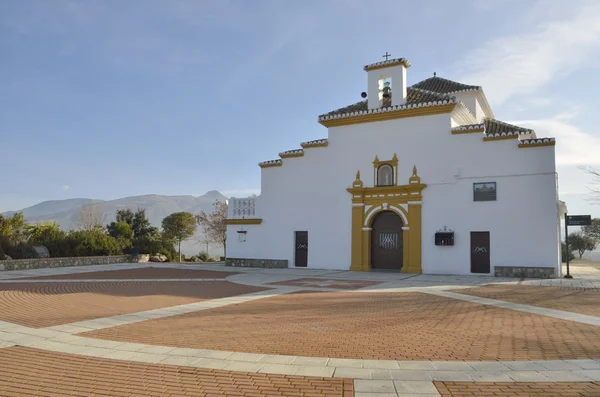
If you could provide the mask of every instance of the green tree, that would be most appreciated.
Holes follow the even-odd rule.
[[[583,234],[588,237],[594,240],[597,244],[600,243],[600,218],[596,218],[592,220],[592,224],[591,225],[583,226],[582,229]]]
[[[581,259],[583,255],[586,251],[592,251],[597,247],[597,242],[591,238],[587,236],[582,232],[575,232],[568,235],[569,242],[569,247],[575,251],[579,254],[579,259]]]
[[[213,205],[214,209],[213,212],[207,214],[203,211],[196,215],[196,219],[198,223],[208,235],[210,241],[223,246],[224,251],[224,255],[226,258],[226,245],[227,239],[226,230],[227,230],[225,222],[227,218],[228,207],[226,202],[219,201],[217,200]]]
[[[166,238],[173,240],[178,243],[179,260],[181,263],[181,242],[191,238],[195,233],[197,225],[195,216],[188,212],[177,212],[165,217],[162,222],[163,234]]]
[[[6,240],[11,244],[15,245],[19,243],[24,242],[26,238],[25,228],[27,224],[25,220],[24,215],[20,212],[16,212],[13,216],[9,218],[5,218],[0,215],[0,236]]]
[[[567,250],[566,245],[563,241],[561,244],[561,258],[562,262],[566,262],[567,256]],[[574,251],[572,244],[569,244],[569,250],[568,255],[569,261],[573,261],[571,260],[575,259],[575,255],[573,253],[573,249]]]
[[[145,209],[138,208],[137,212],[133,213],[132,209],[119,209],[116,214],[116,221],[110,223],[107,227],[109,234],[116,237],[119,233],[115,229],[117,224],[121,222],[126,223],[130,228],[132,232],[132,236],[130,238],[138,239],[148,237],[155,238],[159,238],[158,233],[159,232],[158,228],[152,226],[145,214]]]
[[[133,234],[135,238],[141,238],[148,237],[153,238],[158,238],[159,231],[157,227],[152,226],[150,222],[147,218],[144,208],[138,208],[137,212],[134,215],[133,220],[131,226],[132,226]]]
[[[131,240],[133,234],[131,226],[127,223],[123,221],[120,221],[115,223],[115,222],[112,223],[107,227],[109,235],[115,238],[120,238],[128,240]]]

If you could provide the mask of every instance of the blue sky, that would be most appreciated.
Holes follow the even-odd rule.
[[[317,115],[360,100],[359,93],[367,88],[363,65],[381,60],[384,52],[411,60],[408,78],[411,85],[434,74],[469,84],[482,85],[498,119],[536,129],[538,136],[556,136],[561,195],[581,198],[592,179],[576,167],[583,163],[600,168],[600,133],[595,120],[600,104],[600,24],[600,1],[473,0],[441,1],[275,0],[237,1],[73,0],[0,0],[0,211],[22,208],[44,200],[82,197],[109,199],[141,194],[197,195],[216,189],[235,197],[257,192],[260,186],[259,161],[275,158],[280,151],[296,148],[301,141],[326,137],[326,129],[317,123]],[[600,217],[600,206],[588,208]]]

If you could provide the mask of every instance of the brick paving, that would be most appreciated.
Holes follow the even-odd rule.
[[[600,289],[584,288],[544,287],[533,286],[492,284],[482,287],[456,290],[452,290],[452,292],[511,302],[567,311],[600,317]]]
[[[54,353],[23,347],[0,348],[0,395],[4,397],[31,396],[41,397],[62,396],[110,396],[121,397],[154,396],[166,397],[185,396],[317,396],[332,396],[349,397],[354,395],[352,379],[326,378],[261,374],[155,364],[149,364],[72,355],[61,353]]]
[[[44,276],[20,278],[16,280],[41,280],[45,279],[62,280],[104,279],[180,279],[203,278],[225,278],[229,276],[239,274],[235,272],[228,272],[205,270],[188,269],[166,268],[146,267],[148,268],[141,268],[117,270],[64,274],[60,274]]]
[[[37,283],[17,282],[0,284],[0,320],[35,328],[47,327],[97,318],[161,308],[206,300],[233,296],[267,290],[267,288],[248,286],[223,281],[211,282],[135,282],[95,282]]]
[[[276,285],[293,286],[315,288],[331,288],[349,290],[353,290],[370,286],[381,284],[382,282],[355,280],[341,280],[331,279],[309,278],[298,279],[278,282],[267,283],[270,285]]]
[[[288,294],[229,306],[83,333],[79,335],[104,339],[162,345],[256,353],[345,358],[458,361],[497,360],[543,360],[589,358],[600,358],[600,327],[528,313],[488,306],[421,293],[393,293],[306,292]]]
[[[549,396],[572,397],[600,397],[600,382],[557,382],[535,383],[491,382],[433,382],[442,397],[460,396],[485,397],[534,397]]]

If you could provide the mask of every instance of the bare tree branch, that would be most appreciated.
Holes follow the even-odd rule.
[[[200,212],[196,217],[198,223],[206,232],[206,236],[208,236],[209,241],[224,247],[224,256],[226,256],[226,230],[225,219],[227,219],[227,202],[216,201],[213,205],[214,207],[214,211],[208,214],[203,211]]]
[[[98,227],[103,227],[106,217],[101,206],[97,204],[91,203],[89,204],[85,204],[82,206],[78,215],[78,219],[75,221],[75,225],[76,229],[83,230],[92,230]]]
[[[592,186],[587,186],[590,191],[591,199],[595,201],[600,201],[600,170],[594,168],[590,166],[580,165],[577,167],[588,174],[592,177]]]

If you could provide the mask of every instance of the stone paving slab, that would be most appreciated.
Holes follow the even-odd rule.
[[[0,320],[36,328],[81,322],[81,321],[159,308],[167,310],[171,306],[211,299],[227,297],[266,290],[265,288],[248,286],[222,281],[211,283],[183,282],[172,283],[156,281],[150,282],[129,282],[125,283],[105,282],[83,283],[79,282],[69,283],[29,283],[23,281],[0,284]]]
[[[290,293],[238,304],[103,329],[81,334],[88,337],[125,342],[131,342],[189,348],[235,351],[258,354],[277,354],[290,356],[327,357],[334,359],[348,359],[342,367],[348,368],[357,367],[351,359],[394,360],[484,361],[600,358],[600,327],[517,310],[511,310],[465,301],[469,299],[484,299],[440,291],[433,293],[372,294],[348,292],[340,293]],[[451,294],[447,298],[437,294]]]

